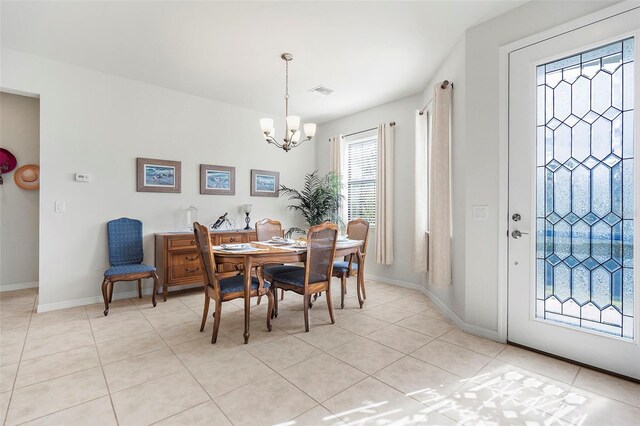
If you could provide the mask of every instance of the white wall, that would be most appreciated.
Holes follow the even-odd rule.
[[[239,205],[253,203],[252,222],[265,217],[279,218],[285,226],[300,225],[299,220],[286,207],[286,199],[249,197],[250,168],[280,171],[281,183],[299,188],[305,172],[313,171],[315,150],[311,142],[287,153],[265,143],[260,133],[259,120],[264,113],[217,102],[10,50],[2,49],[2,87],[40,94],[41,121],[40,262],[40,309],[44,310],[99,301],[102,274],[108,263],[105,222],[123,216],[138,218],[144,222],[145,262],[153,264],[153,233],[181,229],[185,226],[184,210],[193,203],[199,210],[199,222],[208,223],[225,211],[243,225]],[[136,193],[136,156],[182,161],[182,194]],[[236,166],[236,196],[217,196],[199,194],[199,163]],[[75,183],[72,178],[75,172],[90,173],[91,183]],[[55,200],[66,201],[66,213],[53,213]],[[116,285],[116,292],[130,289],[129,284]]]
[[[37,285],[38,278],[39,190],[21,190],[14,182],[14,171],[3,175],[4,183],[0,188],[0,289],[15,289],[20,287]],[[7,149],[16,156],[18,167],[28,164],[39,164],[39,99],[0,92],[0,147]]]
[[[329,122],[318,125],[316,148],[316,166],[323,174],[329,170],[329,138],[337,134],[348,134],[375,127],[380,123],[395,121],[395,151],[394,166],[395,170],[394,193],[394,263],[390,265],[379,265],[375,263],[375,230],[370,231],[366,269],[366,275],[383,277],[389,280],[407,283],[422,283],[424,274],[417,274],[412,271],[412,239],[414,223],[413,205],[414,169],[415,111],[421,107],[422,96],[414,95]]]

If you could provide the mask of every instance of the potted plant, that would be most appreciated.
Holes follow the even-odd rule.
[[[340,216],[340,210],[342,205],[343,197],[341,193],[342,185],[340,175],[330,172],[323,176],[320,176],[317,170],[305,175],[304,185],[301,191],[281,185],[280,188],[280,195],[289,197],[295,203],[288,206],[289,209],[300,212],[304,218],[307,226],[310,227],[328,221],[338,224],[339,227],[344,228],[344,224]],[[287,232],[287,236],[297,233],[306,234],[306,231],[296,227],[292,227]]]

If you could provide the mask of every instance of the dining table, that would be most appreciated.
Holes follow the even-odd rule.
[[[281,244],[270,241],[254,242],[242,245],[244,249],[236,249],[231,246],[212,246],[216,264],[223,264],[242,265],[245,272],[244,277],[244,340],[246,345],[249,341],[250,331],[251,273],[246,273],[253,268],[271,264],[306,262],[307,248],[299,243]],[[337,240],[335,256],[340,257],[351,255],[355,256],[358,270],[357,279],[357,295],[360,309],[364,303],[362,288],[364,288],[364,256],[361,250],[364,241],[348,240]],[[263,289],[263,295],[267,291]]]

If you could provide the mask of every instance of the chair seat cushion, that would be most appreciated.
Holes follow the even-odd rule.
[[[137,274],[139,273],[156,271],[156,268],[153,266],[142,264],[129,264],[127,265],[121,265],[113,266],[104,272],[104,276],[108,277],[109,276],[123,275],[132,274]]]
[[[244,292],[244,275],[237,275],[229,278],[225,278],[219,281],[220,286],[220,290],[222,294],[238,292]],[[259,280],[255,277],[251,277],[251,290],[257,290],[259,286]],[[266,289],[270,287],[269,281],[264,281],[264,288]]]
[[[335,261],[333,266],[333,270],[334,272],[345,273],[349,272],[349,262],[345,261]],[[357,262],[352,262],[351,266],[353,271],[354,270],[358,270],[358,266]]]
[[[300,287],[304,287],[305,273],[304,267],[300,270],[292,271],[279,274],[274,277],[274,282],[278,282]],[[309,285],[317,282],[327,281],[326,275],[310,272],[309,281]]]
[[[304,267],[292,265],[274,265],[270,266],[266,266],[263,270],[265,275],[272,277],[274,277],[279,274],[284,273],[300,270],[304,271]]]

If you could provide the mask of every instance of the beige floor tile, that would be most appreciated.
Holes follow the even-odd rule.
[[[207,323],[203,332],[200,332],[200,324],[195,325],[190,323],[185,323],[157,330],[157,332],[168,345],[173,346],[186,342],[199,339],[207,336],[211,337],[213,322],[211,318]]]
[[[373,378],[369,377],[324,402],[323,405],[338,418],[350,424],[375,424],[379,425],[394,424],[400,425],[417,424],[455,424],[427,406],[381,382]]]
[[[207,362],[218,357],[227,355],[242,350],[242,345],[237,344],[225,336],[218,336],[217,344],[211,344],[211,337],[207,336],[196,340],[192,340],[172,347],[173,351],[183,362],[189,368],[198,364]]]
[[[18,424],[31,420],[87,402],[108,394],[101,367],[91,369],[14,390],[6,421],[8,425]]]
[[[366,374],[331,356],[326,354],[322,354],[283,370],[279,374],[317,401],[322,402],[367,377]]]
[[[0,335],[11,331],[19,331],[24,332],[28,329],[31,317],[31,313],[24,313],[22,314],[2,316],[0,320]]]
[[[0,347],[7,347],[16,345],[20,345],[24,343],[27,335],[27,330],[11,330],[4,333],[0,336]]]
[[[444,321],[449,321],[446,317],[438,308],[434,307],[435,308],[428,309],[420,313],[423,315]]]
[[[96,426],[113,426],[117,425],[112,405],[109,397],[105,396],[46,416],[37,419],[26,423],[23,425],[36,426],[60,426],[64,425],[73,426],[87,425]]]
[[[484,386],[473,383],[467,383],[452,395],[434,406],[443,414],[463,424],[476,425],[482,424],[517,425],[545,425],[549,424],[560,425],[565,425],[566,423],[553,416],[535,409],[511,398],[500,394]]]
[[[367,296],[367,300],[371,300],[375,301],[379,303],[387,303],[396,300],[401,299],[406,297],[406,294],[402,294],[396,291],[396,289],[386,288],[377,288],[365,285],[365,287]]]
[[[218,426],[231,426],[230,422],[224,414],[212,400],[206,402],[163,420],[153,425],[160,426],[183,426],[187,425],[192,426],[209,426],[213,425]]]
[[[84,330],[76,332],[69,332],[62,334],[44,337],[34,337],[28,336],[23,353],[22,360],[28,360],[39,357],[80,348],[94,345],[94,339],[91,330]]]
[[[507,345],[472,335],[468,334],[457,328],[454,329],[440,337],[439,340],[445,341],[474,351],[490,357],[496,357],[501,351],[505,349]]]
[[[193,324],[193,326],[199,328],[201,320],[201,317],[189,308],[183,305],[180,309],[173,310],[169,312],[166,312],[162,310],[150,310],[142,311],[147,319],[156,330],[158,330],[185,323]]]
[[[379,305],[374,307],[363,312],[364,314],[387,322],[394,323],[414,315],[414,313],[400,308],[396,308],[388,305]]]
[[[123,311],[116,314],[100,318],[90,318],[91,326],[97,343],[103,342],[120,338],[126,336],[130,336],[150,332],[153,328],[146,318],[136,310],[130,311]]]
[[[101,366],[95,346],[86,346],[79,348],[22,361],[17,376],[15,386],[16,389],[64,376],[70,374]]]
[[[38,288],[30,288],[28,289],[23,289],[5,292],[0,292],[0,304],[4,305],[13,304],[33,303],[36,297]]]
[[[320,354],[321,352],[316,348],[293,336],[287,336],[280,339],[258,345],[249,344],[246,348],[247,350],[271,368],[277,371],[281,370]]]
[[[410,353],[422,346],[433,340],[434,338],[414,331],[406,328],[394,325],[390,325],[365,336],[369,339],[377,342],[406,354]]]
[[[10,401],[11,396],[13,392],[8,392],[0,393],[0,424],[4,424],[5,418]]]
[[[638,425],[640,417],[640,408],[631,406],[579,388],[573,387],[564,398],[562,402],[554,412],[555,416],[576,425],[588,425],[599,426],[604,425],[627,426],[634,426]]]
[[[88,317],[84,306],[80,306],[78,307],[71,308],[41,313],[36,313],[32,316],[31,323],[32,326],[39,326],[45,324],[47,325],[60,324],[71,321],[87,319]]]
[[[15,363],[11,364],[7,364],[0,367],[0,393],[11,391],[13,388],[18,368],[19,363]]]
[[[346,424],[332,413],[321,405],[319,405],[292,420],[290,423],[284,423],[284,425],[307,426],[316,426],[320,425],[327,426],[346,426]]]
[[[0,346],[0,366],[6,366],[4,365],[14,364],[19,362],[21,357],[24,345],[23,343],[9,345],[7,344]]]
[[[277,318],[272,319],[272,325],[279,328],[288,333],[293,333],[304,332],[304,316],[303,311],[288,311],[290,312],[279,313]],[[320,325],[327,324],[329,320],[328,314],[325,308],[325,315],[315,316],[309,314],[309,325],[310,329]],[[315,304],[313,310],[317,310]]]
[[[60,334],[85,332],[91,330],[90,324],[88,319],[77,319],[68,321],[58,324],[54,323],[50,324],[42,322],[38,324],[31,324],[28,335],[29,339],[34,339],[60,335]]]
[[[336,347],[354,340],[360,336],[355,334],[329,323],[315,326],[310,328],[309,332],[299,332],[295,334],[296,337],[324,351],[327,351]]]
[[[132,303],[129,299],[121,299],[119,300],[115,300],[109,304],[109,315],[116,315],[123,311],[132,310],[137,309],[137,306]],[[89,318],[99,318],[104,316],[104,311],[105,307],[103,302],[100,303],[88,305],[85,307]]]
[[[192,366],[189,369],[196,379],[203,387],[212,398],[214,398],[246,385],[252,382],[274,374],[274,371],[248,352],[241,350],[228,355],[217,357],[210,361]]]
[[[147,382],[112,394],[112,400],[119,423],[125,425],[144,425],[153,423],[184,411],[209,400],[208,395],[194,379],[189,372],[184,371]]]
[[[363,314],[352,314],[345,319],[337,320],[335,325],[353,333],[364,336],[389,325],[391,323],[374,318]]]
[[[4,304],[0,305],[0,320],[4,321],[7,319],[14,317],[25,317],[30,318],[33,313],[34,307],[33,301],[28,303],[12,304]]]
[[[509,346],[496,357],[500,360],[515,365],[569,384],[573,383],[579,369],[576,365],[540,354],[513,346]]]
[[[389,306],[401,309],[405,311],[414,313],[419,313],[424,311],[428,309],[434,308],[434,304],[427,297],[423,296],[414,297],[413,295],[408,297],[404,297],[400,299],[393,300],[385,304]]]
[[[497,360],[493,360],[472,378],[469,381],[538,410],[553,414],[558,404],[569,391],[570,385],[510,364]]]
[[[105,365],[128,358],[159,350],[168,347],[158,333],[152,331],[132,336],[128,336],[104,342],[98,343],[97,348],[100,355],[101,363]]]
[[[255,382],[214,399],[217,404],[233,423],[247,426],[252,425],[262,425],[284,423],[304,413],[317,405],[315,401],[278,375],[273,375]]]
[[[420,314],[418,314],[397,322],[396,325],[397,325],[434,337],[439,337],[455,327],[454,325],[443,320]]]
[[[595,371],[587,368],[581,368],[578,373],[573,385],[576,387],[584,389],[640,408],[640,384]]]
[[[421,402],[432,405],[451,395],[456,390],[465,383],[465,379],[424,362],[411,357],[404,357],[374,374],[374,377],[386,384]]]
[[[186,371],[186,369],[180,360],[175,356],[171,350],[167,348],[126,359],[110,364],[103,366],[105,376],[111,393],[115,393],[128,388],[162,377],[177,373]]]
[[[411,353],[412,356],[448,371],[462,377],[468,378],[474,375],[492,359],[485,356],[461,347],[444,342],[435,340]]]
[[[252,323],[250,327],[250,333],[249,344],[259,344],[269,342],[286,336],[289,334],[277,327],[272,326],[272,331],[268,331],[266,325],[260,322],[261,323]],[[226,329],[223,333],[237,344],[244,344],[244,326]]]
[[[380,344],[364,338],[360,338],[328,351],[330,354],[358,369],[368,374],[372,374],[404,356],[402,353]]]

